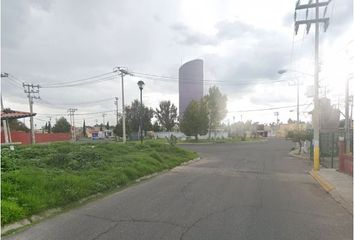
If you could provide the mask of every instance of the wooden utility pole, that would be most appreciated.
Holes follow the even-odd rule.
[[[313,168],[316,172],[320,167],[320,155],[319,140],[320,136],[319,111],[319,24],[322,23],[324,24],[324,31],[326,31],[328,27],[329,23],[329,18],[325,17],[319,18],[319,7],[325,7],[324,12],[324,16],[327,11],[327,7],[331,0],[324,2],[320,2],[318,0],[314,3],[310,0],[308,4],[300,4],[300,0],[296,4],[294,17],[295,23],[295,34],[297,34],[300,25],[305,24],[307,33],[308,34],[310,30],[312,24],[315,24],[315,55],[314,78],[314,102],[313,121],[314,135],[313,139],[314,159],[314,164]],[[302,10],[306,9],[306,20],[296,20],[296,10]],[[307,19],[309,10],[315,8],[315,19]]]

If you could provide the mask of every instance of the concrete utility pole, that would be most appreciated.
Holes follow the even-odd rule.
[[[296,95],[297,93],[297,122],[296,120],[297,125],[297,129],[299,132],[300,128],[299,126],[300,122],[300,118],[299,115],[300,117],[299,108],[299,90],[300,82],[298,76],[296,79],[296,84],[297,90]],[[305,75],[309,75],[313,77],[313,75],[311,74],[306,73],[297,71],[296,70],[288,69],[282,69],[278,71],[279,74],[283,74],[289,71],[297,73],[300,73]]]
[[[9,143],[9,134],[7,120],[3,119],[5,120],[2,120],[3,126],[4,135],[5,139],[5,143]],[[1,95],[1,109],[2,113],[4,109],[3,103],[2,94]],[[1,78],[8,77],[8,73],[1,73]]]
[[[118,108],[118,97],[115,97],[115,99],[114,103],[116,106],[116,131],[118,131],[119,117]],[[118,132],[117,132],[116,137],[117,142],[119,139]]]
[[[297,122],[296,120],[297,126],[297,131],[301,130],[299,128],[300,121],[299,118],[299,78],[297,78],[297,83],[296,81],[297,89]]]
[[[349,108],[349,79],[348,77],[346,81],[345,94],[345,145],[345,150],[348,155],[350,152],[350,125]]]
[[[113,72],[119,72],[120,76],[121,76],[122,90],[122,116],[123,134],[123,143],[126,143],[126,130],[125,115],[124,98],[124,77],[125,75],[129,75],[133,76],[133,74],[132,74],[125,69],[124,69],[121,67],[115,67],[113,70]]]
[[[105,120],[105,118],[106,114],[104,113],[102,114],[103,122],[103,126],[105,126],[106,125]]]
[[[119,121],[118,108],[118,97],[115,97],[115,99],[114,103],[116,107],[116,125],[118,126]]]
[[[50,116],[48,116],[49,120],[48,133],[51,133],[51,127],[52,129],[51,122],[52,117]]]
[[[300,0],[296,4],[294,17],[295,23],[295,34],[297,34],[300,25],[305,23],[307,34],[308,34],[312,24],[315,23],[315,56],[314,79],[314,102],[313,121],[314,135],[313,139],[314,157],[314,167],[313,167],[315,171],[319,170],[320,166],[320,152],[319,143],[320,133],[319,108],[319,23],[324,23],[324,31],[326,31],[328,27],[329,23],[329,18],[324,18],[326,17],[320,18],[319,15],[319,7],[325,7],[324,14],[325,15],[327,11],[327,7],[331,0],[324,2],[320,2],[318,0],[314,3],[311,1],[307,4],[300,5]],[[306,20],[296,20],[296,10],[301,10],[306,8]],[[309,9],[312,9],[315,8],[315,19],[307,19]]]
[[[75,124],[74,114],[77,109],[71,108],[70,108],[66,111],[68,111],[70,118],[71,129],[71,133],[72,141],[76,141],[76,137]]]
[[[34,144],[35,144],[35,133],[34,128],[33,111],[33,103],[34,103],[33,99],[40,99],[40,97],[38,96],[33,95],[35,94],[39,94],[39,90],[40,86],[38,85],[29,84],[23,83],[24,92],[26,93],[29,100],[29,104],[30,112],[31,116],[30,117],[31,138],[31,143]]]
[[[279,112],[274,112],[274,116],[276,116],[277,121],[277,125],[279,125]]]

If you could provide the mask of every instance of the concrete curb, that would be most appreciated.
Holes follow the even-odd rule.
[[[168,172],[178,167],[187,165],[197,161],[200,160],[200,157],[184,162],[177,166],[171,169],[167,169],[160,172],[158,172],[148,175],[142,177],[135,180],[135,182],[139,182],[142,181],[147,180],[154,177]]]
[[[287,153],[291,156],[302,159],[307,160],[309,160],[309,157],[307,157],[295,154],[291,152]]]
[[[312,170],[309,172],[312,177],[318,182],[325,191],[329,193],[331,191],[334,189],[334,186],[332,185],[326,180],[321,176],[319,175],[317,171]]]
[[[353,206],[350,202],[346,201],[333,185],[326,180],[320,175],[319,175],[317,171],[315,171],[311,170],[309,173],[321,186],[326,192],[330,194],[333,199],[345,209],[352,215],[353,215]]]
[[[25,219],[23,219],[14,223],[2,226],[1,229],[1,234],[2,236],[20,229],[35,223],[37,223],[49,217],[54,216],[54,215],[62,212],[64,210],[61,208],[52,208],[54,209],[49,209],[37,215],[33,215]],[[134,181],[137,183],[143,181],[168,172],[178,167],[187,165],[197,161],[200,160],[200,157],[184,162],[177,166],[171,169],[168,169],[145,176],[139,178]],[[100,195],[101,195],[101,193],[97,193],[97,194],[92,195],[82,199],[77,202],[79,203],[83,203]],[[118,188],[116,192],[122,191]]]
[[[332,197],[333,197],[336,202],[337,202],[352,215],[353,215],[353,207],[350,202],[346,201],[338,192],[336,189],[333,189],[330,193]]]
[[[180,142],[175,145],[204,145],[221,144],[239,144],[256,143],[265,142],[269,140],[267,139],[260,139],[262,140],[246,141],[229,142],[184,142]]]

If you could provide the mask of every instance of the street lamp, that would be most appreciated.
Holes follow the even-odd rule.
[[[145,84],[141,79],[137,84],[138,84],[140,91],[140,115],[139,113],[140,117],[140,127],[139,125],[140,131],[140,138],[142,144],[143,142],[143,133],[142,116],[143,112],[142,97],[142,91]]]
[[[293,72],[301,74],[306,75],[313,77],[315,75],[308,73],[299,71],[291,69],[281,69],[277,72],[280,74],[283,74],[287,72]]]
[[[297,129],[299,132],[299,78],[296,78],[297,92],[297,122],[296,120],[297,125]],[[280,69],[278,72],[278,74],[282,74],[286,73],[290,71],[291,72],[301,73],[301,74],[313,76],[313,75],[307,73],[301,72],[295,70],[287,69]]]

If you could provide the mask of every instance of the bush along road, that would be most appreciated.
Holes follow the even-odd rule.
[[[147,142],[143,144],[137,143],[120,144],[114,143],[89,143],[83,144],[59,143],[47,145],[19,146],[13,151],[6,147],[2,147],[1,156],[1,171],[2,175],[1,182],[1,226],[6,225],[31,216],[52,208],[61,207],[98,193],[105,192],[130,183],[139,178],[153,173],[172,168],[186,161],[196,158],[197,154],[191,151],[185,150],[178,147],[162,143]]]

